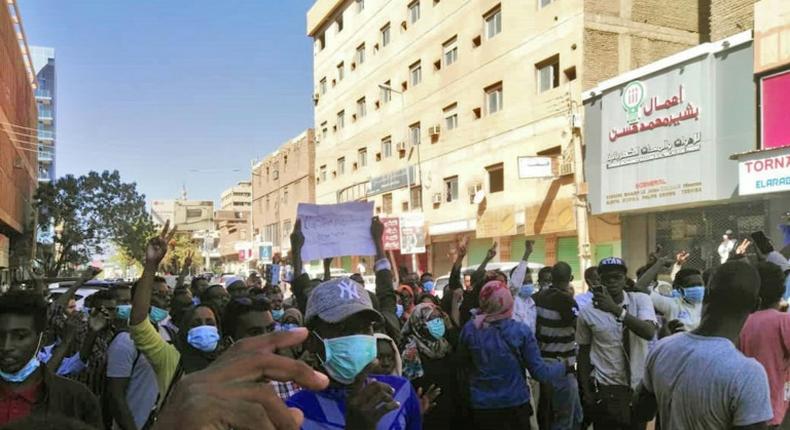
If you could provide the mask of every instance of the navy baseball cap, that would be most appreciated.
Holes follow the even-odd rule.
[[[627,274],[627,267],[624,260],[618,257],[609,257],[600,261],[597,269],[599,274],[612,271],[620,271]]]
[[[342,277],[320,283],[311,293],[306,306],[305,315],[305,322],[309,323],[313,318],[317,317],[328,323],[337,323],[355,314],[362,312],[370,313],[374,320],[381,321],[383,316],[373,308],[369,294],[362,285],[347,277]]]

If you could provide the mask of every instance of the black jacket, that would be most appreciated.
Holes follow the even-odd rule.
[[[33,415],[58,415],[79,420],[98,429],[103,429],[102,415],[99,401],[86,386],[81,383],[52,374],[44,364],[39,368],[43,373],[43,390],[32,411]]]

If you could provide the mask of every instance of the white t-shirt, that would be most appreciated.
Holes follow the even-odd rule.
[[[662,428],[671,429],[726,429],[736,426],[745,426],[769,421],[773,417],[768,380],[763,366],[754,359],[748,358],[738,351],[730,340],[720,337],[709,337],[688,333],[680,333],[660,340],[648,356],[643,382],[645,388],[656,396],[659,416]]]
[[[366,267],[364,263],[359,263],[357,266],[357,271],[359,274],[364,276],[366,271]]]
[[[651,291],[650,297],[656,310],[664,315],[664,318],[668,321],[676,319],[683,323],[686,331],[692,331],[698,327],[701,319],[702,303],[694,304],[689,303],[681,297],[667,297],[662,295],[655,291]]]

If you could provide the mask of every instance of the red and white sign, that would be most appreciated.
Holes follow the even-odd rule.
[[[400,221],[398,217],[380,218],[384,226],[384,231],[382,237],[383,246],[385,251],[395,250],[399,250],[401,245],[400,242]]]
[[[760,194],[790,190],[790,148],[784,148],[779,150],[756,153],[743,156],[739,161],[739,195],[745,195]]]

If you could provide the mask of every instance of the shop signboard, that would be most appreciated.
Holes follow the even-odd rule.
[[[790,109],[788,109],[787,104],[790,99],[790,71],[783,72],[762,78],[761,83],[761,116],[762,148],[766,149],[790,146]]]
[[[744,155],[739,157],[739,195],[752,195],[790,190],[790,147],[769,151],[763,151]]]
[[[635,71],[628,75],[633,77],[595,92],[585,100],[585,138],[587,150],[586,160],[592,213],[615,213],[660,207],[683,205],[728,198],[737,187],[736,164],[728,158],[730,154],[753,149],[754,139],[748,133],[754,129],[753,120],[754,105],[748,96],[754,92],[750,69],[752,51],[750,42],[740,44],[725,55],[713,55],[721,44],[710,44],[689,50],[688,54],[679,54],[678,61],[646,66],[642,75]]]
[[[424,215],[421,213],[409,213],[400,215],[400,253],[405,255],[414,254],[425,253],[425,226]]]
[[[273,254],[273,242],[263,242],[258,246],[259,252],[259,261],[265,264],[269,264],[272,262]]]
[[[410,166],[376,177],[370,179],[370,186],[367,192],[368,196],[376,195],[397,189],[409,186],[415,183],[415,167]]]
[[[518,158],[518,173],[520,179],[543,178],[549,178],[554,176],[552,165],[552,157],[536,156],[522,156]]]

